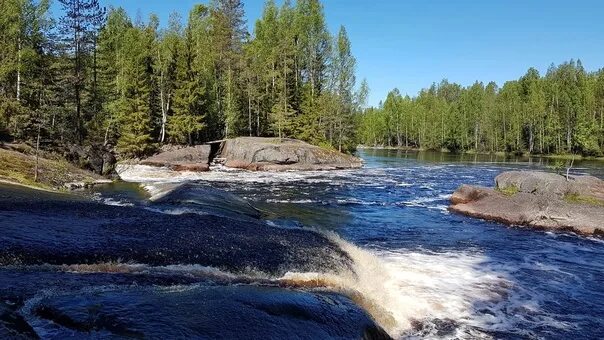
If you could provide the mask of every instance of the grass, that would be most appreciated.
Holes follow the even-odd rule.
[[[101,177],[86,171],[78,168],[63,160],[52,160],[41,158],[39,160],[38,181],[35,180],[35,157],[18,152],[9,150],[0,149],[0,180],[6,181],[38,188],[49,190],[63,189],[65,184],[71,182],[92,182]]]
[[[517,194],[520,191],[519,188],[514,185],[511,185],[504,188],[502,188],[498,187],[497,190],[498,191],[504,195],[507,196],[513,196]]]
[[[564,196],[564,200],[570,203],[579,204],[584,204],[604,207],[604,201],[591,196],[582,195],[576,194],[568,194]]]

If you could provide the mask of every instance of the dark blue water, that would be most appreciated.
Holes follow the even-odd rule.
[[[190,178],[228,191],[247,200],[264,213],[266,219],[285,227],[312,227],[332,232],[362,250],[355,258],[361,271],[366,270],[369,277],[359,279],[358,290],[384,308],[373,317],[386,314],[394,318],[385,326],[393,335],[403,337],[464,337],[588,339],[604,336],[604,241],[574,235],[537,231],[520,227],[512,227],[448,213],[447,208],[450,194],[463,183],[492,186],[496,175],[503,171],[517,169],[537,169],[552,171],[546,159],[508,159],[491,156],[459,156],[436,153],[411,153],[382,150],[364,150],[359,153],[366,162],[365,169],[328,173],[303,173],[263,174],[226,171]],[[596,162],[577,162],[573,172],[604,177],[603,164]],[[157,178],[150,169],[150,173],[138,173],[144,178]]]
[[[379,338],[381,333],[370,325],[372,320],[396,338],[597,339],[604,335],[604,241],[568,234],[546,232],[492,223],[447,212],[449,195],[462,183],[492,186],[496,174],[511,169],[549,169],[547,160],[373,150],[359,152],[367,164],[363,169],[332,172],[263,173],[234,171],[218,167],[208,174],[174,173],[161,169],[136,166],[121,170],[123,178],[133,183],[109,186],[89,194],[102,205],[84,205],[46,198],[43,205],[25,194],[20,205],[2,204],[4,191],[0,190],[0,225],[5,231],[0,249],[0,268],[0,336],[4,323],[24,334],[52,338],[75,337],[252,338]],[[604,177],[602,163],[576,162],[574,171]],[[51,242],[57,233],[66,237]],[[7,197],[14,199],[15,193],[8,191]]]

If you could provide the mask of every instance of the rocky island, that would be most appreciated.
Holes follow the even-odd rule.
[[[203,145],[181,148],[164,148],[161,153],[141,161],[140,165],[146,165],[170,168],[175,171],[209,171],[209,165],[213,162],[220,163],[228,167],[256,171],[327,170],[360,168],[362,164],[362,159],[333,150],[319,147],[299,140],[286,138],[239,137],[232,139],[220,140]]]
[[[495,180],[495,188],[490,188],[467,185],[463,185],[452,195],[450,210],[456,212],[475,217],[509,224],[526,226],[542,229],[565,231],[571,231],[579,234],[600,237],[604,236],[604,181],[592,176],[564,176],[551,173],[532,171],[512,171],[500,174]]]

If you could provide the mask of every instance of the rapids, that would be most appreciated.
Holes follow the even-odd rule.
[[[325,172],[289,172],[271,173],[236,171],[217,166],[209,173],[175,173],[165,169],[142,166],[123,166],[118,170],[126,182],[82,193],[90,199],[48,194],[33,194],[22,189],[0,187],[0,333],[57,338],[68,336],[120,337],[285,338],[381,338],[387,336],[404,339],[429,338],[451,339],[600,338],[604,333],[604,241],[507,226],[448,213],[448,196],[462,183],[490,185],[497,174],[503,170],[530,168],[547,169],[547,160],[373,150],[361,150],[359,155],[367,161],[364,169]],[[577,162],[575,171],[604,177],[600,163]]]
[[[355,277],[334,276],[322,273],[306,273],[288,274],[299,280],[315,280],[335,291],[349,295],[395,338],[569,338],[588,339],[601,337],[604,332],[604,243],[601,239],[589,239],[570,234],[559,234],[503,225],[452,214],[447,211],[449,195],[462,183],[492,186],[495,175],[503,171],[517,169],[539,169],[551,171],[549,159],[450,154],[388,150],[361,150],[360,155],[367,163],[363,169],[332,172],[302,172],[262,173],[244,172],[215,167],[213,172],[205,174],[181,173],[176,177],[168,172],[148,167],[123,170],[122,176],[127,180],[155,185],[162,182],[191,181],[207,184],[243,198],[264,214],[264,219],[284,228],[314,228],[334,239],[352,257]],[[600,162],[575,162],[573,172],[604,177],[604,168]]]

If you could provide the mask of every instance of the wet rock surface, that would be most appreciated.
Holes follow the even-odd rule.
[[[369,338],[388,338],[385,334],[374,325],[370,318],[348,299],[340,295],[329,293],[309,293],[270,287],[236,286],[194,286],[182,289],[157,288],[114,290],[84,293],[85,304],[81,302],[83,296],[69,295],[45,298],[32,310],[41,328],[57,337],[94,333],[100,336],[144,337],[151,330],[165,338],[191,337],[196,338],[269,338],[278,339],[295,337],[309,339],[344,338],[362,338],[365,334]]]
[[[168,215],[137,208],[107,206],[89,202],[65,202],[58,200],[46,200],[35,203],[0,201],[0,265],[61,264],[83,264],[113,262],[129,262],[153,265],[194,264],[214,267],[237,272],[251,269],[279,276],[288,271],[318,271],[327,268],[338,270],[347,266],[348,258],[336,245],[317,233],[304,230],[290,230],[271,227],[261,222],[243,221],[210,215],[203,216],[198,214]]]
[[[224,159],[225,165],[229,167],[251,170],[268,171],[309,170],[329,170],[358,168],[362,167],[362,161],[358,158],[335,151],[321,148],[298,140],[288,139],[250,137],[242,137],[233,139],[229,139],[223,142],[220,158]]]
[[[604,181],[592,176],[569,176],[568,181],[565,176],[548,173],[532,171],[503,172],[495,178],[496,185],[495,189],[477,186],[463,185],[452,195],[450,210],[471,216],[500,222],[508,224],[563,231],[570,231],[585,235],[604,236]]]

